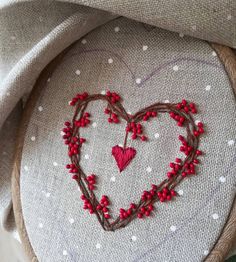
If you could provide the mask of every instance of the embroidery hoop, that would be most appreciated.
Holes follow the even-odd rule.
[[[38,98],[43,89],[47,80],[55,68],[65,55],[75,44],[72,44],[55,58],[52,62],[48,64],[39,76],[35,84],[25,107],[18,131],[15,152],[14,164],[12,174],[12,197],[14,214],[17,228],[26,254],[31,261],[38,261],[31,244],[28,236],[23,217],[20,193],[20,172],[22,152],[26,130],[31,117],[31,115],[36,104]],[[227,221],[222,229],[222,232],[211,251],[204,261],[208,262],[216,262],[224,260],[229,252],[236,238],[236,199],[234,199],[230,213],[229,213]],[[210,43],[211,47],[215,50],[227,73],[233,88],[236,97],[236,57],[233,51],[228,47],[213,43]]]

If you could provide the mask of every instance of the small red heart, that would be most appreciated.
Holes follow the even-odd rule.
[[[133,148],[132,147],[124,148],[117,145],[112,148],[112,154],[116,161],[118,167],[121,173],[127,166],[128,166],[131,161],[135,156],[136,154],[136,150]]]

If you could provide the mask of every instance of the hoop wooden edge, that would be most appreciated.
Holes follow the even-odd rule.
[[[223,228],[221,233],[213,248],[205,260],[205,262],[220,262],[224,261],[231,249],[233,245],[234,241],[236,241],[236,198],[235,196],[231,210],[226,223]],[[232,87],[234,92],[234,96],[236,97],[236,56],[231,48],[214,43],[210,43],[210,44],[217,54],[222,63],[223,64],[231,82]]]
[[[12,174],[12,197],[13,207],[17,230],[18,230],[26,255],[30,261],[35,262],[39,261],[30,242],[28,234],[26,229],[22,210],[20,190],[20,173],[22,153],[25,135],[29,121],[38,98],[47,80],[51,75],[55,68],[70,48],[69,47],[55,58],[52,62],[48,64],[39,76],[35,84],[26,104],[20,124],[18,129],[17,136],[13,169]],[[228,219],[218,239],[210,253],[205,260],[207,262],[223,262],[231,248],[236,237],[236,200],[234,200]],[[232,50],[228,47],[213,43],[210,43],[211,47],[215,50],[219,58],[224,66],[232,85],[235,95],[236,93],[236,57]]]

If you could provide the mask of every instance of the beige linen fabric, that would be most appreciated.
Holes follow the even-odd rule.
[[[129,1],[117,0],[104,0],[100,1],[88,0],[76,0],[72,2],[78,2],[84,5],[92,6],[104,10],[109,11],[140,21],[169,30],[183,34],[189,35],[210,41],[228,45],[236,48],[236,2],[233,0],[227,0],[223,1],[219,0],[208,1],[196,0],[180,0],[176,1],[170,0],[159,0],[153,1],[133,0]]]
[[[0,25],[5,25],[2,29],[0,34],[1,42],[0,54],[1,58],[0,73],[1,78],[0,91],[0,126],[2,126],[10,113],[21,98],[30,91],[42,69],[57,55],[76,40],[94,28],[115,17],[106,13],[78,5],[58,3],[53,1],[39,1],[35,2],[16,3],[9,6],[5,6],[1,11],[0,18]],[[1,153],[0,164],[1,168],[0,181],[0,212],[1,224],[6,225],[5,221],[11,206],[10,183],[10,179],[12,167],[11,163],[13,155],[14,138],[19,119],[19,116],[17,121],[10,121],[7,128],[12,131],[7,135],[11,135],[11,141],[7,140],[5,136],[1,136]],[[5,153],[5,146],[10,153]]]
[[[148,32],[153,29],[151,25],[158,26],[179,33],[181,37],[185,34],[213,41],[235,47],[235,1],[189,1],[82,1],[78,0],[72,1],[20,1],[2,0],[0,4],[0,107],[0,125],[1,129],[0,148],[0,221],[9,231],[15,225],[11,213],[10,176],[12,167],[13,151],[16,131],[20,118],[22,107],[18,102],[29,93],[42,69],[58,54],[76,40],[82,37],[87,33],[119,15],[123,15],[138,21],[149,23],[150,25],[142,25]]]
[[[21,168],[21,195],[23,214],[29,238],[39,261],[157,261],[194,262],[203,260],[210,251],[220,234],[229,213],[235,193],[235,139],[236,135],[235,126],[236,113],[234,95],[228,78],[221,63],[211,48],[206,42],[187,37],[182,38],[177,34],[158,29],[147,30],[144,25],[124,18],[119,18],[95,30],[79,41],[56,68],[39,99],[27,130]],[[64,122],[72,117],[73,109],[68,106],[68,101],[78,92],[103,93],[107,88],[122,94],[124,108],[132,113],[157,101],[177,102],[183,98],[196,102],[199,107],[199,114],[195,116],[195,120],[202,120],[206,125],[206,133],[201,141],[201,149],[207,154],[201,158],[201,164],[197,174],[177,187],[180,197],[168,204],[157,204],[154,216],[143,221],[135,220],[125,228],[114,232],[104,232],[95,216],[91,216],[82,209],[83,205],[76,184],[70,177],[64,167],[68,163],[67,150],[63,144],[60,132]],[[163,179],[168,169],[168,163],[179,156],[179,142],[177,138],[179,133],[185,133],[166,115],[160,115],[158,119],[144,125],[149,139],[147,143],[129,140],[128,144],[136,148],[138,154],[127,169],[120,174],[111,155],[112,146],[123,143],[125,124],[109,125],[103,112],[105,104],[99,101],[89,106],[88,110],[91,114],[92,125],[81,132],[88,142],[83,147],[80,163],[87,174],[95,173],[98,177],[97,195],[107,194],[112,202],[112,214],[117,216],[119,207],[127,208],[128,203],[137,200],[143,190],[149,188],[150,184]]]
[[[30,91],[40,71],[59,53],[65,48],[79,38],[94,28],[118,15],[123,15],[128,17],[173,31],[180,33],[180,35],[187,34],[231,46],[235,46],[235,7],[236,3],[232,0],[224,1],[217,0],[213,1],[192,1],[188,0],[182,1],[122,1],[118,0],[106,1],[83,1],[79,0],[59,1],[49,1],[43,0],[37,1],[3,0],[0,4],[0,75],[1,82],[0,87],[0,128],[17,103],[24,95]],[[8,167],[1,170],[0,178],[1,191],[0,200],[0,213],[3,214],[6,210],[6,195],[10,196],[9,189],[11,168],[10,164],[12,155],[0,159],[0,166],[4,165]],[[93,8],[109,11],[113,13],[113,15],[107,12],[99,11]],[[11,128],[12,130],[18,125],[14,121]],[[150,31],[152,27],[145,25],[146,29]],[[7,206],[10,206],[10,197],[8,197]],[[4,139],[2,139],[4,144],[8,142]],[[87,8],[80,6],[86,4]],[[7,145],[10,151],[11,145]]]

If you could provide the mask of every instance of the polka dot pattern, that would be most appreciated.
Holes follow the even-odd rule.
[[[100,249],[101,248],[101,244],[99,243],[96,244],[96,249]]]
[[[68,252],[65,250],[63,250],[63,255],[66,256],[68,255]]]
[[[113,59],[111,58],[109,58],[108,61],[109,64],[112,64],[113,63]]]
[[[229,140],[228,143],[229,146],[233,146],[235,143],[235,141],[233,140]]]
[[[112,182],[115,182],[116,180],[116,178],[114,176],[110,178],[111,183]]]
[[[148,41],[145,41],[145,45],[142,46],[142,44],[138,46],[139,52],[145,51],[149,50],[148,51],[141,54],[144,56],[148,55],[152,48],[151,46],[148,46]],[[115,183],[108,183],[111,187],[115,188],[119,184],[121,176],[114,177],[116,176],[109,177],[108,175],[108,181],[113,182],[117,182]],[[105,56],[107,57],[104,57],[104,63],[106,63],[106,68],[109,68],[109,70],[113,69],[113,65],[109,66],[108,64],[116,63],[116,57],[114,57],[114,61],[113,62],[113,58],[109,58],[109,56]],[[180,228],[179,224],[175,223],[177,224],[175,225],[170,226],[168,231],[167,229],[168,234],[172,235],[171,231],[172,232],[175,232],[177,229],[177,225],[179,230]],[[98,249],[102,247],[105,249],[104,242],[101,241],[100,243],[93,242],[93,243],[92,247]],[[162,134],[161,130],[155,130],[161,133],[159,134],[154,132],[152,133],[152,137],[150,135],[150,139],[155,140],[152,138],[158,139],[160,138],[160,134],[162,135]],[[178,65],[169,66],[168,70],[170,71],[168,72],[178,71],[180,66],[183,64]],[[140,84],[144,82],[146,77],[141,74],[142,79],[140,78],[134,78],[136,84]],[[74,224],[75,222],[74,218],[67,217],[67,223],[66,223],[70,228],[74,228],[69,224]],[[208,213],[207,215],[209,219],[209,220],[213,218],[215,220],[219,218],[219,216],[216,212],[215,214]],[[225,183],[227,179],[223,176],[219,176],[221,177],[216,177],[216,182]],[[128,241],[135,242],[138,240],[137,236],[133,235],[132,237],[128,236]],[[232,146],[234,143],[233,139],[227,141],[227,137],[225,141],[226,148],[228,144],[228,146]],[[48,107],[46,107],[44,103],[45,109],[41,104],[38,108],[38,112],[42,112],[43,110],[48,111]],[[217,54],[213,51],[212,53],[208,51],[208,53],[206,53],[213,62],[212,54],[213,58]],[[72,70],[72,74],[81,75],[79,74],[81,74],[80,70],[73,68]],[[177,191],[180,196],[181,196],[185,193],[186,197],[187,197],[188,192],[184,192],[181,188]],[[204,84],[200,87],[203,88],[203,94],[206,89],[208,92],[211,88],[210,84],[206,86],[204,91]],[[119,27],[112,27],[111,30],[114,28],[113,35],[115,30],[116,33],[120,31]],[[148,173],[152,172],[152,169],[149,165],[146,169]],[[58,162],[53,162],[54,167],[58,166],[60,160],[56,159]],[[63,250],[63,253],[60,249],[60,253],[62,252],[64,256],[68,255],[67,250]],[[98,127],[96,122],[92,122],[92,127],[94,128]],[[86,45],[87,41],[86,39],[82,39],[81,43]],[[205,255],[207,255],[208,250],[202,251],[204,250],[203,248],[201,252]],[[44,194],[46,197],[50,197],[51,193],[48,192]],[[90,157],[87,153],[84,156],[85,159],[89,159]],[[103,94],[106,94],[106,90],[103,90],[99,93]],[[180,33],[178,37],[184,37],[184,34]],[[169,103],[169,100],[164,100],[164,103]],[[226,184],[225,185],[221,185],[221,188],[225,188]],[[182,71],[181,69],[180,72],[174,75],[177,75],[183,72]],[[88,47],[90,47],[91,43],[91,41],[89,41],[89,43]],[[195,120],[196,124],[197,123],[201,120]],[[139,244],[137,243],[136,243],[132,246],[136,246]],[[180,198],[179,201],[183,201],[183,198]],[[57,136],[59,136],[59,132],[57,130]],[[43,200],[48,202],[52,199],[47,200]],[[166,97],[172,100],[172,97]],[[161,141],[159,140],[155,142],[159,143]],[[209,83],[213,85],[214,84],[209,81]],[[81,68],[80,66],[81,71],[83,70],[82,66]],[[96,130],[91,131],[96,133]],[[61,135],[65,134],[62,131]],[[79,47],[83,48],[85,47],[81,46]],[[99,123],[99,129],[100,127],[100,121]],[[152,165],[152,163],[148,163],[148,164]],[[80,190],[78,187],[78,191],[80,192]],[[77,77],[74,75],[75,79]],[[100,87],[105,88],[105,86]],[[38,138],[38,133],[37,135],[37,140]],[[140,238],[140,243],[141,241],[141,236]],[[153,169],[155,170],[154,167],[153,165]],[[214,89],[216,88],[214,85]],[[92,151],[88,151],[86,152],[90,152]],[[216,224],[218,223],[214,223],[212,224]],[[133,232],[134,234],[137,232]],[[86,162],[89,163],[90,161]],[[215,58],[214,61],[216,61]],[[217,210],[214,211],[217,212]],[[65,245],[64,248],[66,248]],[[179,41],[181,40],[180,38]],[[50,77],[49,80],[50,82]],[[41,116],[43,115],[42,113]],[[231,138],[233,137],[228,137]],[[232,149],[227,149],[230,150]],[[92,154],[91,156],[92,159]],[[37,228],[37,223],[36,226]],[[145,166],[144,169],[145,170]]]
[[[223,176],[222,175],[219,179],[219,180],[221,183],[225,183],[226,182],[226,178]]]
[[[114,28],[114,30],[116,33],[120,31],[120,28],[118,26]]]
[[[77,76],[78,74],[78,77],[81,73],[81,71],[77,69],[75,72]]]
[[[131,237],[131,239],[133,242],[137,241],[137,237],[135,235]]]
[[[38,111],[42,112],[43,111],[43,107],[41,106],[39,106],[38,109]]]
[[[174,67],[173,65],[173,69],[175,72],[179,70],[179,66],[175,65]]]
[[[220,217],[219,216],[217,213],[214,213],[212,216],[213,219],[216,220]]]
[[[73,218],[70,218],[69,221],[72,225],[75,221]]]
[[[173,225],[170,227],[170,231],[175,232],[177,228],[175,225]]]
[[[51,193],[48,192],[45,194],[47,198],[49,198],[51,194]]]
[[[147,47],[149,46],[145,45],[142,47],[143,51],[145,51],[149,48]]]

